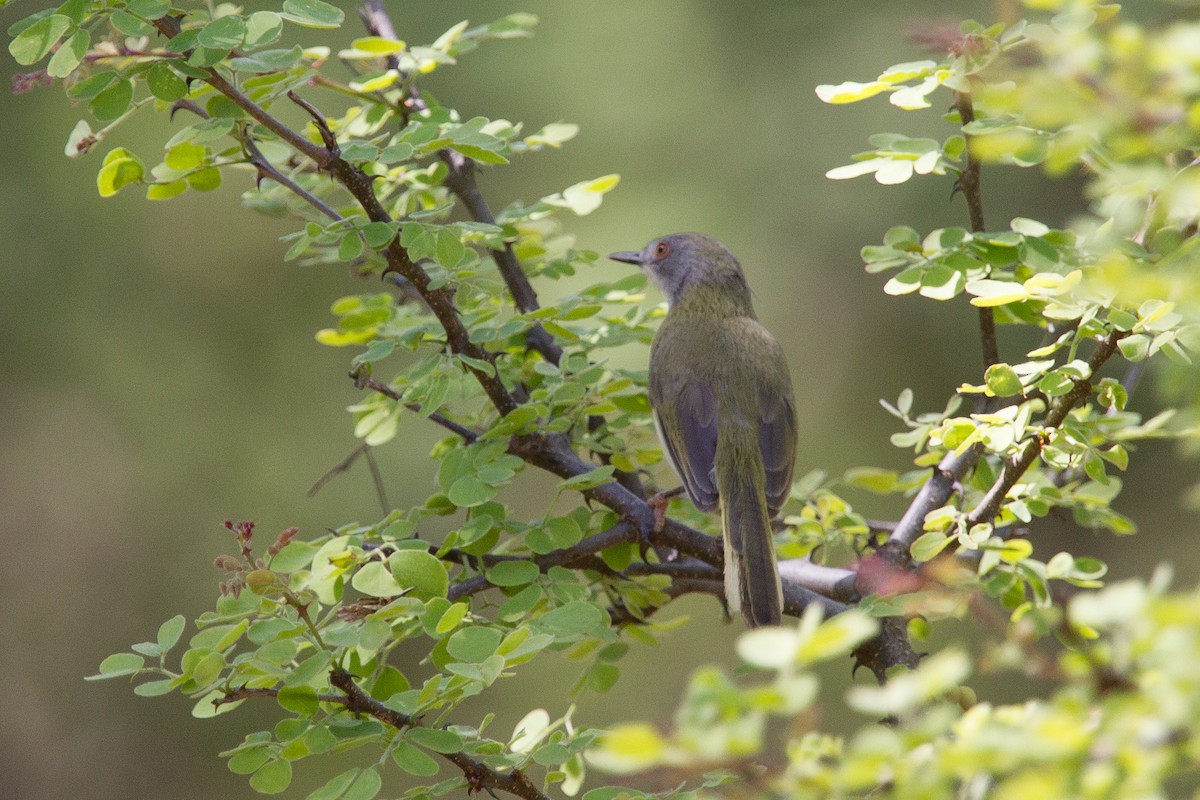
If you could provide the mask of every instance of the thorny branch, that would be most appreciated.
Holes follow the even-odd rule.
[[[666,547],[709,567],[695,575],[679,575],[680,589],[723,595],[720,574],[724,557],[719,540],[669,518],[657,531],[653,511],[642,495],[636,477],[628,475],[626,480],[609,482],[582,491],[585,497],[616,511],[627,525],[621,532],[646,548],[651,545]],[[309,115],[322,143],[316,144],[266,111],[213,69],[206,68],[205,81],[348,191],[372,222],[394,223],[375,192],[373,180],[359,168],[342,158],[336,137],[322,113],[313,104],[291,91],[288,97]],[[409,257],[396,235],[382,252],[387,262],[386,273],[397,273],[409,283],[441,324],[449,351],[465,357],[464,362],[501,416],[518,408],[518,402],[501,380],[495,366],[497,355],[472,341],[453,301],[452,290],[446,286],[434,287],[428,274]],[[596,467],[576,454],[570,438],[563,433],[534,433],[512,437],[508,450],[532,465],[565,479],[589,473]],[[823,574],[824,567],[790,568],[785,585],[785,610],[798,614],[807,603],[818,602],[831,614],[846,609],[845,605],[819,593],[820,589],[848,595],[843,573]],[[536,295],[508,248],[493,253],[519,310],[536,309]],[[469,160],[449,165],[458,173],[448,184],[472,214],[487,220],[491,214],[478,191]],[[898,661],[870,666],[879,675],[891,664],[911,662],[907,640],[901,634],[902,641],[879,651],[887,658],[899,657]],[[362,12],[381,35],[390,30],[381,3],[369,1]],[[429,418],[471,443],[479,434],[436,412]],[[179,33],[179,20],[166,16],[154,22],[160,33],[169,37]],[[478,576],[466,579],[456,587],[461,597],[487,587]],[[684,565],[654,565],[639,566],[638,571],[679,572]],[[561,350],[540,348],[535,335],[530,344],[550,360],[561,358]],[[398,400],[398,394],[382,383],[370,387]],[[573,554],[565,553],[554,557],[571,560]],[[294,192],[295,187],[279,182]]]
[[[527,800],[549,800],[548,796],[539,789],[523,771],[516,769],[506,772],[492,768],[482,761],[462,751],[438,754],[461,770],[472,792],[485,791],[502,791]],[[336,666],[330,673],[330,684],[343,694],[324,693],[317,696],[319,702],[338,705],[355,714],[368,716],[399,730],[422,726],[419,719],[390,708],[366,693],[346,670]],[[217,706],[256,697],[278,697],[279,688],[250,688],[243,687],[228,690],[225,695],[212,701]]]

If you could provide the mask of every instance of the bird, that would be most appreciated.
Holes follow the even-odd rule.
[[[665,297],[669,311],[652,339],[648,373],[648,392],[654,423],[666,455],[692,503],[705,513],[720,510],[724,547],[724,596],[730,613],[740,613],[750,628],[779,624],[782,616],[782,589],[776,561],[771,523],[790,493],[797,442],[795,404],[789,369],[782,347],[754,315],[751,292],[740,263],[727,247],[712,237],[697,233],[677,233],[654,239],[641,250],[612,252],[609,259],[640,266]]]

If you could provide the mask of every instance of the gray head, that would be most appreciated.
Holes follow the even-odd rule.
[[[722,284],[738,291],[745,291],[748,299],[748,291],[740,264],[725,246],[711,237],[697,233],[676,233],[652,240],[640,252],[624,251],[612,253],[608,257],[613,260],[640,265],[646,273],[659,287],[671,306],[692,286],[703,284],[717,285]]]

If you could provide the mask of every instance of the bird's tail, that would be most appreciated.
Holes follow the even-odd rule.
[[[724,536],[725,559],[724,574],[726,601],[731,612],[740,611],[749,627],[780,624],[782,611],[782,589],[776,562],[772,532],[763,486],[764,480],[759,466],[759,481],[754,480],[753,470],[733,470],[734,474],[722,476],[719,488]]]

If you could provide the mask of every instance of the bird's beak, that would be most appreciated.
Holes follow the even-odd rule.
[[[632,251],[620,251],[609,254],[608,258],[616,261],[639,265],[642,263],[641,253]]]

